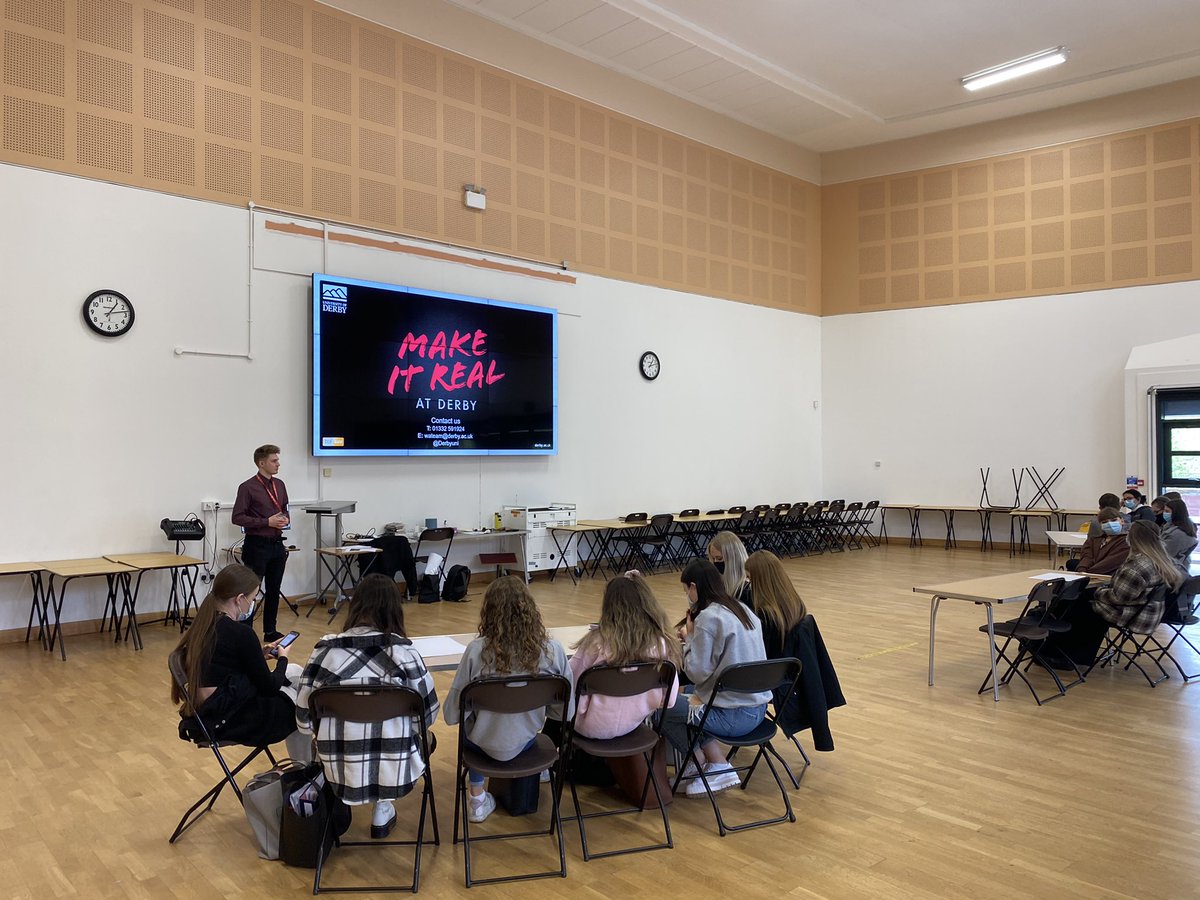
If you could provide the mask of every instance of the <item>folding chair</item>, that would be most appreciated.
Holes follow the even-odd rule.
[[[1126,626],[1112,625],[1106,636],[1106,644],[1088,670],[1088,675],[1096,665],[1103,667],[1125,660],[1124,671],[1135,666],[1151,687],[1155,687],[1170,676],[1160,661],[1165,649],[1154,636],[1153,631],[1163,622],[1161,618],[1147,633],[1138,633]],[[1159,584],[1149,592],[1142,608],[1156,602],[1164,602],[1164,615],[1167,607],[1168,587],[1164,584]],[[1152,677],[1141,664],[1142,659],[1152,662],[1159,671],[1158,677]]]
[[[558,807],[562,788],[562,753],[545,734],[538,734],[534,746],[508,761],[502,762],[466,745],[466,727],[459,726],[455,807],[454,843],[458,843],[461,824],[466,886],[550,877],[566,877],[565,849]],[[472,770],[489,778],[515,778],[538,774],[550,769],[552,802],[549,827],[545,830],[531,830],[514,833],[497,833],[472,837],[470,833],[468,790],[468,771]],[[554,675],[519,675],[506,677],[480,679],[469,683],[460,696],[459,721],[465,724],[470,713],[485,712],[500,714],[524,713],[558,704],[565,710],[570,700],[570,684],[565,677]],[[553,870],[481,879],[472,878],[472,843],[528,837],[551,834],[556,837],[560,866]]]
[[[1183,583],[1174,598],[1168,597],[1167,612],[1162,622],[1173,634],[1161,651],[1174,665],[1186,683],[1191,679],[1200,677],[1200,673],[1188,673],[1171,651],[1177,640],[1183,640],[1195,655],[1200,655],[1200,650],[1184,633],[1184,629],[1200,621],[1196,614],[1200,587],[1200,575],[1188,579]]]
[[[637,663],[627,666],[594,666],[580,675],[576,687],[576,710],[582,697],[599,696],[622,698],[632,697],[654,690],[661,690],[663,698],[662,709],[653,727],[643,723],[627,734],[609,739],[588,738],[575,731],[573,721],[564,739],[567,777],[580,834],[584,860],[652,850],[674,848],[667,809],[658,784],[653,775],[654,766],[652,757],[660,741],[662,716],[665,711],[676,676],[675,666],[668,661]],[[646,765],[647,775],[638,805],[623,808],[582,813],[570,764],[571,756],[576,749],[601,758],[627,757],[640,753]],[[589,849],[585,823],[587,819],[643,812],[651,786],[655,794],[665,830],[665,842],[598,852]]]
[[[682,757],[685,761],[693,758],[711,710],[722,694],[727,692],[746,693],[773,692],[786,686],[788,696],[795,689],[801,672],[801,662],[795,657],[731,665],[721,673],[710,699],[698,724],[688,723],[689,747]],[[778,730],[773,718],[768,716],[750,732],[736,737],[720,737],[719,741],[734,749],[755,746],[759,749],[750,765],[732,767],[735,772],[747,772],[740,786],[745,790],[760,760],[765,760],[784,801],[785,813],[779,816],[736,825],[727,825],[702,765],[695,777],[700,778],[714,811],[720,835],[788,821],[796,821],[787,791],[772,760],[772,756],[787,768],[786,763],[770,742]],[[685,766],[680,765],[673,786],[675,791],[684,777]]]
[[[1000,685],[1008,685],[1015,675],[1025,683],[1039,706],[1051,699],[1065,695],[1067,689],[1083,681],[1083,675],[1076,670],[1077,679],[1069,684],[1064,684],[1056,671],[1041,655],[1041,651],[1052,634],[1070,630],[1069,624],[1060,622],[1052,617],[1051,608],[1056,595],[1063,589],[1066,580],[1059,578],[1036,583],[1029,593],[1021,615],[1015,619],[995,624],[992,629],[996,638],[1004,638],[1003,645],[997,643],[993,649],[998,664],[1002,662],[1008,666],[1002,673],[997,670]],[[1043,699],[1025,673],[1030,662],[1037,663],[1051,675],[1057,688],[1056,694]],[[992,677],[990,669],[977,692],[981,694],[992,689]],[[1008,656],[1009,647],[1015,642],[1018,648],[1015,656]],[[988,629],[986,625],[978,627],[981,633],[987,634]],[[1025,670],[1021,669],[1022,663],[1026,664]]]
[[[321,719],[334,719],[342,723],[378,725],[393,719],[409,719],[414,722],[425,770],[422,777],[421,806],[416,839],[388,841],[344,841],[336,837],[332,841],[337,846],[415,846],[412,881],[407,885],[321,886],[321,880],[327,858],[324,852],[319,852],[313,886],[313,895],[322,892],[371,892],[418,891],[421,871],[421,855],[427,811],[432,819],[434,845],[440,845],[440,839],[431,771],[431,754],[436,745],[429,734],[425,723],[426,705],[421,695],[410,687],[386,684],[342,684],[318,688],[312,692],[309,702],[313,720],[313,732],[317,733]],[[386,750],[387,739],[375,736],[362,739],[374,749]],[[322,841],[321,848],[329,846],[327,834]],[[333,827],[331,816],[325,827]]]
[[[222,769],[224,776],[185,812],[169,839],[172,844],[189,828],[214,806],[217,798],[228,783],[237,797],[239,804],[243,803],[242,793],[234,777],[250,763],[264,752],[273,767],[277,763],[269,748],[265,746],[256,747],[231,770],[221,751],[222,747],[233,746],[236,742],[224,742],[216,740],[200,716],[196,715],[189,718],[198,728],[198,733],[190,730],[190,741],[198,746],[207,746],[213,753]],[[168,666],[173,679],[180,689],[187,707],[195,709],[183,664],[182,651],[175,650],[168,657]],[[203,805],[203,809],[191,819],[193,813]]]
[[[439,590],[445,574],[455,533],[454,527],[425,529],[420,532],[414,554],[414,569],[417,562],[428,563],[430,552],[427,548],[423,556],[421,550],[422,544],[439,544],[445,541],[446,547],[442,555],[442,564],[438,569],[432,572],[426,570],[423,575],[429,575],[434,577]],[[406,586],[410,597],[416,596],[419,591],[418,585]]]
[[[653,573],[657,567],[664,559],[673,566],[675,561],[671,551],[672,529],[675,516],[668,514],[657,514],[649,519],[649,526],[626,535],[617,535],[612,539],[618,543],[628,545],[619,568],[625,569],[645,567],[648,573]],[[648,553],[646,548],[651,548],[652,552]]]

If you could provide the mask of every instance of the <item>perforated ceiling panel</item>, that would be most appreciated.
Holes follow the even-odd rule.
[[[817,188],[307,0],[3,0],[2,160],[223,202],[267,206],[549,261],[604,274],[746,301],[816,312],[819,246],[806,243],[808,209],[819,209]],[[1187,225],[1184,214],[1167,205],[1148,227],[1175,234]],[[488,207],[483,213],[463,207],[463,184],[486,187]],[[1151,190],[1178,191],[1166,175]]]

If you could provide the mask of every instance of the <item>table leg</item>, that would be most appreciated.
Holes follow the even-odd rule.
[[[49,649],[47,645],[48,635],[44,592],[39,572],[30,572],[32,596],[29,621],[25,638],[25,642],[29,642],[34,617],[37,616],[39,623],[38,637],[44,648]]]
[[[61,631],[61,610],[65,596],[65,590],[72,578],[67,576],[59,586],[57,597],[54,590],[54,576],[51,575],[47,601],[47,618],[52,610],[54,622],[49,638],[48,650],[52,652],[56,641],[59,645],[61,660],[66,661],[65,638]]]
[[[531,579],[529,571],[527,556],[527,533],[513,535],[517,540],[520,550],[522,568],[524,581],[528,585]]]
[[[570,574],[573,584],[578,584],[573,571],[566,564],[567,555],[574,532],[567,532],[567,539],[565,548],[561,545],[557,536],[557,529],[553,528],[547,528],[550,534],[558,552],[558,556],[554,566],[549,575],[549,580],[554,580],[560,568],[566,568]]]
[[[125,573],[107,577],[115,580],[116,585],[120,587],[123,593],[122,607],[128,611],[128,618],[125,636],[127,641],[132,633],[135,650],[141,650],[143,646],[136,616],[136,600],[140,590],[141,577],[146,570],[139,570],[137,584],[134,590],[130,591],[131,573]],[[120,640],[120,634],[118,629],[117,639]]]
[[[995,642],[994,621],[993,608],[991,603],[985,603],[987,615],[987,632],[991,670],[991,674],[993,686],[994,700],[996,703],[1000,700]]]
[[[929,656],[928,667],[928,683],[931,687],[934,683],[934,660],[935,630],[936,618],[942,597],[937,596],[931,597],[930,620]]]

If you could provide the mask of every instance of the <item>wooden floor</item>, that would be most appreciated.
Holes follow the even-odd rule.
[[[1172,679],[1152,690],[1136,672],[1099,672],[1067,696],[1039,709],[1023,686],[1006,688],[999,703],[975,693],[987,667],[981,608],[947,600],[939,616],[937,686],[926,685],[928,602],[910,592],[915,585],[1034,567],[1044,558],[892,546],[791,561],[787,566],[820,625],[850,704],[831,715],[838,750],[818,755],[793,798],[799,822],[718,838],[707,801],[679,798],[670,809],[676,849],[583,863],[575,826],[567,824],[569,882],[553,879],[473,889],[472,895],[504,897],[659,897],[668,883],[672,894],[700,896],[873,898],[932,897],[1155,898],[1197,896],[1200,866],[1194,843],[1200,827],[1197,745],[1200,687]],[[166,840],[182,811],[217,779],[212,755],[177,740],[164,659],[176,636],[169,628],[147,627],[142,653],[94,634],[74,637],[66,664],[34,645],[0,645],[0,772],[0,897],[302,897],[311,891],[311,872],[258,859],[240,809],[230,795],[173,847]],[[450,844],[454,731],[440,723],[434,771],[444,843],[425,852],[422,894],[464,896],[461,850]],[[595,621],[604,581],[540,580],[532,586],[549,625]],[[409,861],[408,849],[348,848],[335,854],[330,879],[391,878]],[[482,588],[475,586],[471,603],[405,607],[413,635],[473,630]],[[479,877],[552,862],[548,838],[484,847],[475,866]],[[765,812],[774,789],[767,772],[758,772],[748,791],[722,795],[731,817]],[[602,820],[589,835],[599,850],[608,836],[650,835],[656,818],[645,813],[645,826]],[[320,611],[294,625],[303,633],[291,658],[301,663],[325,628]],[[676,574],[652,580],[668,611],[683,610],[684,599]],[[498,812],[485,829],[526,825]],[[401,823],[415,810],[415,798],[399,803]],[[437,674],[438,693],[444,697],[450,675]],[[365,810],[353,827],[364,830]]]

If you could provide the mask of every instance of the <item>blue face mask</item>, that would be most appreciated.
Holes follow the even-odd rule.
[[[1127,509],[1132,510],[1136,508],[1136,501],[1132,499],[1127,499],[1122,503]]]
[[[1122,526],[1120,522],[1114,520],[1101,523],[1101,528],[1106,534],[1114,536],[1120,534],[1122,530]]]
[[[1169,509],[1165,509],[1162,514],[1163,524],[1172,522],[1172,514]]]
[[[240,613],[237,617],[237,621],[242,622],[249,621],[253,616],[256,606],[256,600],[252,599],[248,608],[244,613]]]

